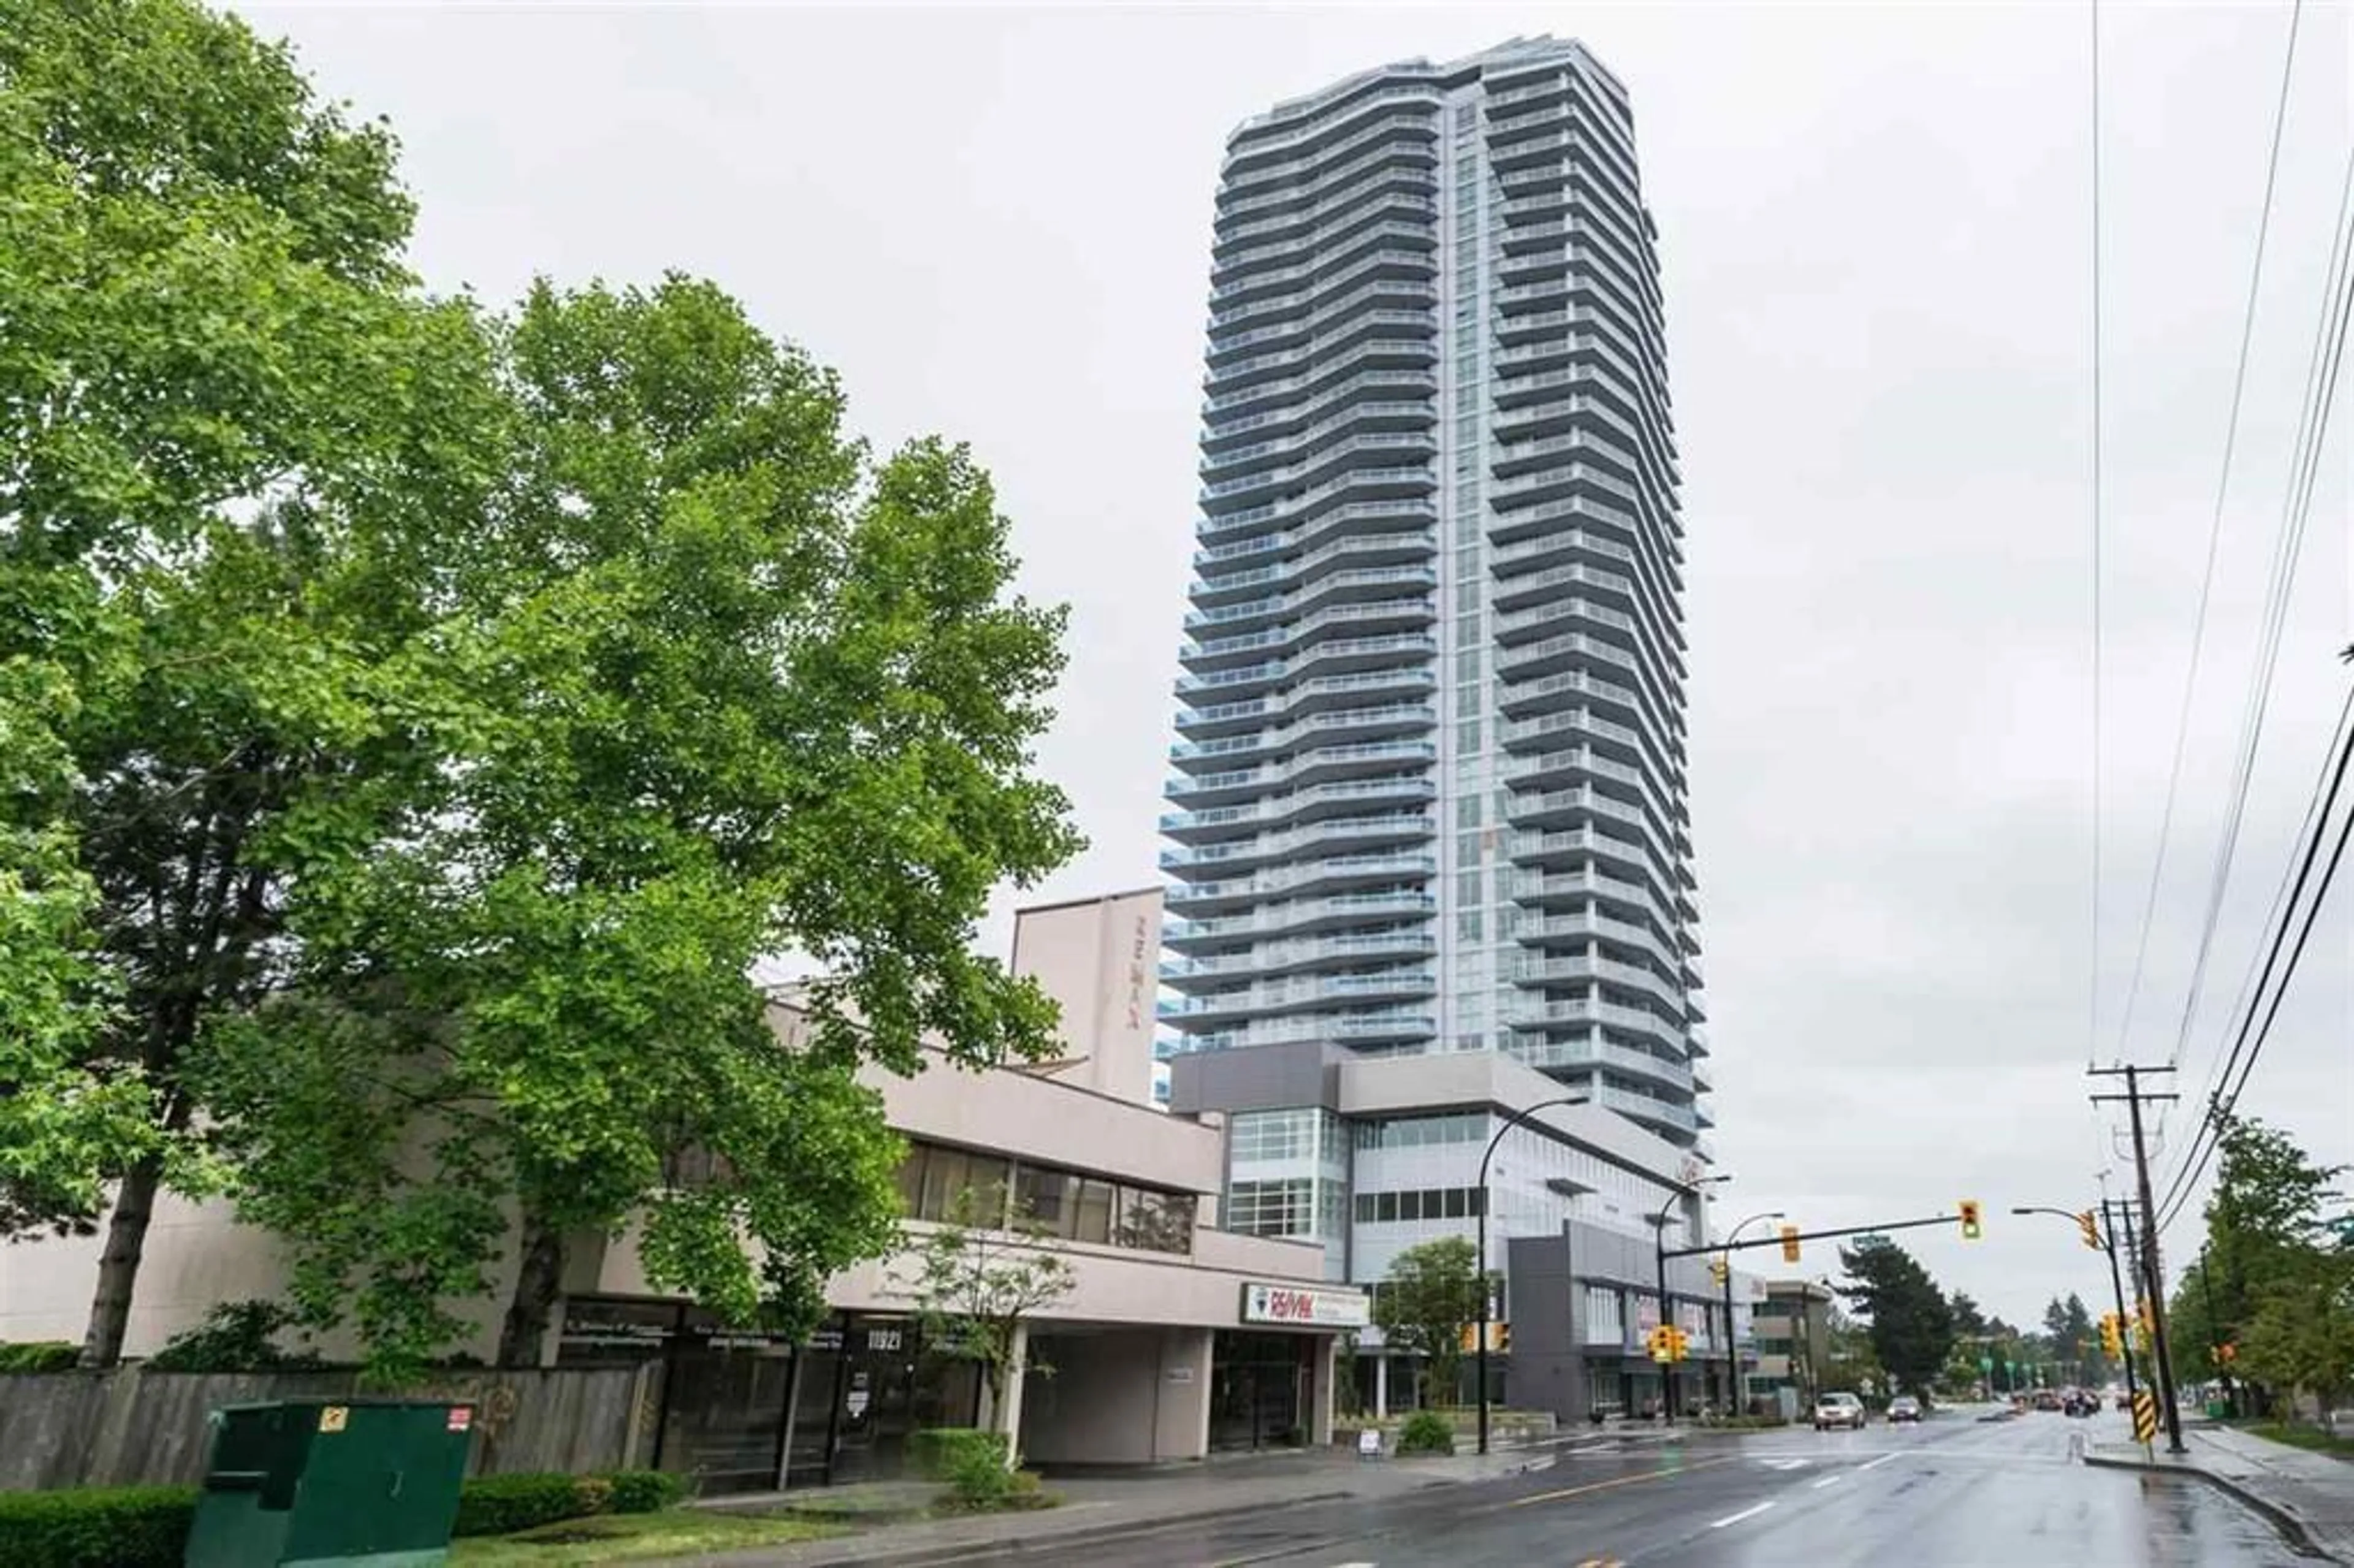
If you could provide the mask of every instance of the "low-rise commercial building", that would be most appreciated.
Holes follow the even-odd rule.
[[[1019,943],[1021,965],[1064,1001],[1076,1037],[1062,1059],[1034,1069],[958,1070],[938,1059],[912,1078],[867,1069],[909,1151],[899,1182],[914,1231],[942,1220],[960,1192],[981,1193],[1050,1233],[1040,1240],[1070,1262],[1072,1290],[1034,1313],[1022,1338],[1026,1375],[1009,1381],[1004,1411],[990,1411],[975,1368],[927,1354],[906,1257],[875,1260],[828,1282],[829,1320],[801,1344],[726,1326],[647,1282],[633,1235],[572,1239],[557,1332],[545,1351],[555,1367],[662,1363],[656,1462],[719,1490],[895,1475],[917,1429],[988,1420],[1012,1428],[1034,1462],[1146,1463],[1198,1458],[1215,1448],[1330,1440],[1338,1336],[1368,1321],[1366,1297],[1328,1279],[1315,1242],[1225,1232],[1214,1223],[1227,1180],[1223,1128],[1167,1114],[1153,1106],[1149,989],[1133,1028],[1126,1007],[1097,1008],[1103,979],[1153,951],[1158,932],[1137,936],[1134,912],[1113,900],[1046,911]],[[147,1355],[221,1302],[279,1296],[285,1275],[275,1238],[238,1223],[226,1204],[159,1203],[130,1317],[129,1352]],[[45,1239],[0,1249],[0,1340],[80,1339],[94,1280],[99,1238]],[[507,1277],[475,1308],[475,1356],[489,1351]],[[1066,962],[1064,939],[1093,924],[1110,929],[1091,962]],[[807,1022],[790,990],[774,1000],[771,1023],[790,1045]]]
[[[1686,1151],[1610,1108],[1565,1099],[1561,1085],[1505,1055],[1486,1052],[1373,1057],[1313,1041],[1180,1054],[1172,1063],[1172,1109],[1181,1115],[1223,1117],[1228,1127],[1225,1225],[1233,1230],[1319,1245],[1326,1278],[1375,1290],[1401,1252],[1442,1235],[1477,1236],[1485,1210],[1489,1268],[1506,1277],[1490,1359],[1493,1399],[1578,1421],[1606,1412],[1642,1413],[1664,1404],[1668,1385],[1642,1345],[1659,1318],[1658,1251],[1698,1245],[1706,1234],[1704,1166]],[[1726,1342],[1742,1340],[1757,1282],[1735,1272],[1733,1330],[1725,1329],[1724,1293],[1700,1257],[1670,1263],[1669,1312],[1690,1334],[1692,1359],[1675,1372],[1680,1408],[1734,1398],[1725,1378]],[[1384,1349],[1377,1331],[1362,1336],[1355,1387],[1377,1412],[1415,1402],[1415,1367]]]
[[[1766,1282],[1766,1298],[1756,1308],[1755,1327],[1758,1358],[1755,1384],[1763,1392],[1790,1391],[1792,1409],[1808,1405],[1823,1389],[1830,1351],[1830,1314],[1836,1293],[1826,1281],[1780,1278]]]

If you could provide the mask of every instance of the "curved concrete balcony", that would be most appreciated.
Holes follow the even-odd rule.
[[[1287,763],[1192,776],[1180,775],[1166,780],[1164,795],[1172,803],[1205,807],[1259,795],[1270,789],[1289,788],[1307,781],[1340,779],[1353,774],[1434,764],[1437,747],[1430,742],[1385,741],[1320,747],[1300,753]]]
[[[1529,1065],[1549,1071],[1569,1068],[1605,1068],[1649,1080],[1688,1097],[1695,1091],[1694,1076],[1687,1066],[1633,1047],[1596,1041],[1589,1036],[1546,1037],[1532,1030],[1505,1047],[1507,1054]]]
[[[1165,891],[1164,905],[1169,911],[1195,911],[1193,916],[1173,914],[1163,922],[1163,946],[1181,951],[1196,943],[1220,942],[1257,934],[1249,925],[1258,906],[1273,900],[1330,890],[1425,880],[1437,874],[1437,860],[1430,854],[1394,853],[1337,856],[1236,879],[1172,885]],[[1426,900],[1414,907],[1426,914],[1436,909],[1428,894],[1410,893],[1395,896]],[[1358,915],[1350,913],[1336,917],[1354,919]]]
[[[1437,993],[1437,976],[1427,969],[1398,969],[1290,980],[1231,991],[1161,1000],[1157,1016],[1171,1022],[1183,1021],[1201,1025],[1240,1022],[1257,1017],[1328,1009],[1338,1003],[1381,1004],[1430,998]]]
[[[1308,612],[1335,602],[1360,602],[1419,590],[1426,594],[1437,590],[1437,571],[1431,567],[1416,565],[1341,569],[1321,576],[1290,592],[1220,604],[1190,611],[1182,623],[1189,632],[1211,631],[1224,636]]]
[[[1361,967],[1371,962],[1409,962],[1435,957],[1437,938],[1428,929],[1354,933],[1327,938],[1258,945],[1243,952],[1163,961],[1159,971],[1163,983],[1177,991],[1265,977],[1290,976],[1324,969]]]
[[[1411,666],[1388,666],[1355,673],[1300,682],[1279,694],[1180,709],[1176,727],[1184,735],[1207,736],[1238,734],[1270,723],[1300,720],[1310,714],[1418,699],[1437,687],[1436,667],[1421,664]]]
[[[1158,862],[1162,870],[1190,881],[1206,876],[1233,877],[1307,856],[1331,856],[1425,845],[1436,839],[1436,820],[1427,812],[1386,812],[1317,821],[1290,831],[1225,842],[1182,845],[1161,852]]]
[[[1428,1012],[1410,1009],[1368,1009],[1269,1019],[1239,1027],[1203,1028],[1180,1018],[1163,1021],[1186,1033],[1191,1049],[1228,1049],[1314,1039],[1342,1044],[1406,1045],[1436,1037],[1436,1018]]]
[[[1312,786],[1250,804],[1164,813],[1158,823],[1162,835],[1182,841],[1239,837],[1259,827],[1275,826],[1368,808],[1392,807],[1409,802],[1435,799],[1437,787],[1428,777],[1401,775]]]
[[[1180,663],[1188,670],[1206,672],[1271,652],[1288,656],[1338,630],[1360,638],[1426,628],[1437,617],[1433,596],[1426,594],[1410,599],[1388,599],[1335,604],[1281,625],[1220,637],[1181,648]]]

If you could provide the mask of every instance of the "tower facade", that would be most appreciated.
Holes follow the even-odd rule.
[[[1170,877],[1161,1017],[1181,1051],[1319,1040],[1376,1054],[1497,1050],[1703,1155],[1707,1081],[1686,781],[1681,521],[1654,224],[1642,198],[1626,90],[1581,44],[1520,39],[1448,65],[1415,61],[1365,72],[1246,122],[1230,136],[1217,202],[1206,352],[1199,520],[1161,863]]]

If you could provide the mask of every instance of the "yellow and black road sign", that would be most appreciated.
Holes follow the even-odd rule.
[[[2158,1426],[2157,1400],[2152,1393],[2142,1391],[2134,1394],[2132,1411],[2136,1441],[2147,1445],[2154,1441]]]

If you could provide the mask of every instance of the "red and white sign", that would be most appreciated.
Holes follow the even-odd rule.
[[[447,1417],[446,1431],[452,1433],[469,1432],[471,1426],[472,1410],[471,1406],[458,1406],[450,1408]]]
[[[1251,1282],[1243,1287],[1241,1320],[1246,1323],[1341,1329],[1363,1328],[1370,1325],[1370,1298],[1365,1293],[1341,1289],[1300,1287]]]

